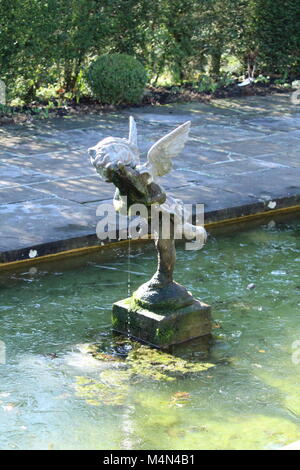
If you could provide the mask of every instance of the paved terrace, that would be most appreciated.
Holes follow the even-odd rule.
[[[95,235],[97,221],[96,208],[100,201],[111,200],[114,190],[111,184],[103,183],[90,165],[86,149],[107,136],[128,136],[128,118],[131,113],[136,119],[139,131],[139,144],[144,155],[153,142],[186,120],[192,120],[190,139],[183,153],[175,161],[175,169],[168,176],[163,178],[163,184],[170,194],[188,203],[205,203],[206,221],[216,221],[263,211],[270,211],[300,204],[300,107],[290,104],[289,95],[273,95],[264,97],[251,97],[240,99],[216,100],[210,104],[196,103],[140,108],[102,115],[70,116],[50,120],[0,128],[0,263],[15,261],[99,243]]]

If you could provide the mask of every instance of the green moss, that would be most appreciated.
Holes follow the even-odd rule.
[[[133,292],[133,295],[130,297],[129,302],[130,310],[133,311],[137,311],[143,308],[147,309],[148,304],[144,303],[137,298]]]
[[[138,372],[141,371],[148,370],[160,372],[166,379],[175,379],[179,376],[194,373],[203,372],[214,366],[213,364],[192,362],[152,348],[145,346],[141,346],[131,352],[130,352],[127,358],[133,365],[133,369]]]
[[[117,360],[121,362],[120,366],[116,364],[113,368],[106,369],[96,378],[77,377],[75,385],[76,394],[85,399],[88,404],[93,405],[121,405],[125,402],[130,384],[142,382],[146,380],[153,382],[163,381],[167,382],[174,381],[180,376],[203,372],[213,367],[213,364],[191,362],[156,349],[153,349],[135,342],[131,342],[132,349],[124,360],[116,358],[112,355],[102,353],[97,345],[90,345],[84,350],[100,361],[113,361]]]
[[[76,377],[75,387],[76,395],[80,397],[85,399],[88,404],[95,406],[104,405],[119,406],[123,404],[125,399],[127,395],[128,389],[127,377],[122,379],[122,374],[118,381],[114,384],[102,382],[101,380],[89,378],[81,377]]]
[[[119,361],[122,360],[118,357],[114,355],[105,353],[100,351],[100,349],[101,345],[93,344],[86,344],[88,345],[81,346],[81,351],[87,353],[91,355],[96,359],[103,361]]]
[[[174,336],[175,334],[175,330],[171,328],[166,327],[162,329],[156,329],[155,340],[159,342],[159,344],[163,345],[164,344],[169,344]]]
[[[150,309],[153,310],[154,306],[152,305],[148,302],[140,299],[133,293],[132,297],[129,299],[131,300],[130,305],[130,309],[133,311],[137,311],[141,309],[148,310]],[[162,299],[159,304],[155,306],[155,312],[156,311],[161,315],[166,315],[170,314],[170,299],[166,299],[164,303]]]

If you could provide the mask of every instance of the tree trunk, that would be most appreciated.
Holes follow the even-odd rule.
[[[76,84],[80,70],[82,59],[80,55],[76,61],[70,61],[66,62],[64,69],[64,88],[66,92],[73,92],[76,85]]]
[[[218,79],[220,75],[221,62],[221,58],[222,54],[221,49],[216,49],[211,55],[210,75],[214,78]]]

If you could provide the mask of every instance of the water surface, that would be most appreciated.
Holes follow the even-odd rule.
[[[300,264],[299,221],[273,223],[247,231],[210,238],[203,250],[195,252],[179,248],[176,269],[176,280],[184,284],[195,296],[212,305],[214,322],[213,341],[209,350],[201,343],[180,349],[176,354],[190,360],[211,362],[216,366],[207,372],[176,376],[172,382],[146,379],[118,385],[118,377],[123,369],[122,362],[98,361],[86,353],[82,345],[95,342],[107,354],[118,354],[118,340],[110,331],[111,303],[124,297],[152,275],[155,265],[152,246],[132,247],[129,258],[127,250],[116,249],[70,261],[44,264],[24,268],[13,273],[2,273],[0,277],[0,339],[6,344],[6,364],[0,364],[0,449],[272,449],[300,439],[300,351],[300,318],[299,299],[300,285],[299,268]],[[108,385],[114,394],[117,386],[123,393],[121,403],[88,400],[76,390],[76,377],[104,379],[105,375],[110,377]],[[255,284],[255,288],[248,289],[249,284]],[[179,392],[186,398],[180,401]]]

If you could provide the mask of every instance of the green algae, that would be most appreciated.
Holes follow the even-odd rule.
[[[84,398],[87,404],[94,406],[106,405],[111,406],[118,406],[123,405],[127,395],[128,390],[127,377],[119,374],[117,380],[113,383],[110,381],[105,381],[105,377],[101,377],[101,380],[79,376],[75,377],[75,385],[76,395],[81,398]]]
[[[80,347],[81,351],[91,355],[96,359],[100,361],[104,361],[109,362],[113,361],[113,362],[122,360],[121,359],[115,355],[106,353],[101,351],[100,348],[102,346],[96,343],[95,344],[91,344],[81,345]]]
[[[165,329],[159,329],[159,327],[156,331],[155,338],[155,340],[160,340],[158,341],[162,344],[169,344],[171,339],[174,338],[175,333],[174,329],[167,327],[163,328]]]
[[[154,349],[144,345],[138,345],[128,355],[127,360],[131,365],[133,371],[137,376],[146,377],[157,379],[155,374],[158,374],[158,377],[167,380],[175,380],[181,375],[203,372],[215,366],[213,364],[207,363],[187,361],[187,360],[172,355],[160,350]]]
[[[209,363],[193,362],[189,361],[135,342],[131,342],[132,349],[123,360],[112,355],[101,352],[96,344],[88,345],[85,347],[85,351],[99,361],[110,362],[118,361],[121,367],[112,369],[107,369],[99,374],[97,378],[76,377],[75,387],[76,395],[85,399],[88,404],[93,405],[120,405],[124,404],[129,388],[131,384],[142,383],[146,380],[153,382],[171,382],[187,375],[204,372],[215,366]],[[183,393],[182,397],[177,396],[177,400],[187,401],[187,396]],[[171,398],[171,403],[174,404],[174,399]]]

